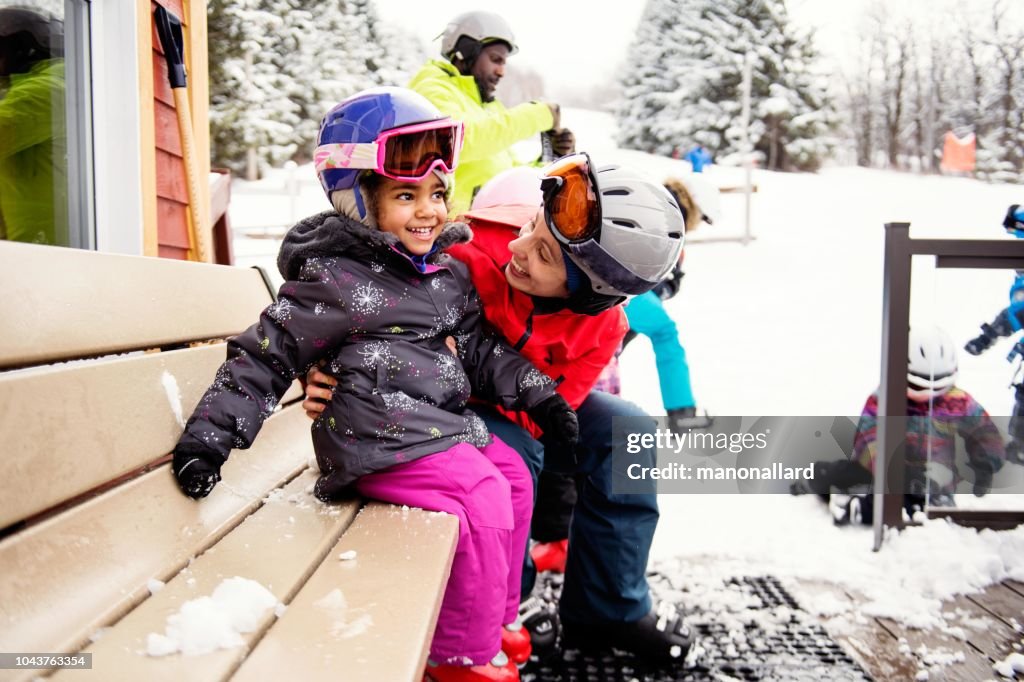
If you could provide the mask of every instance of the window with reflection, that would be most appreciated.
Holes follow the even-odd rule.
[[[3,239],[32,243],[90,248],[93,243],[87,206],[80,198],[91,193],[85,185],[89,176],[88,131],[81,125],[88,120],[87,66],[86,33],[87,2],[44,3],[0,2],[0,235]]]

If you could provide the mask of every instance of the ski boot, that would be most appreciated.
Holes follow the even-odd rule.
[[[473,666],[441,665],[428,661],[424,674],[423,682],[520,682],[520,677],[518,669],[504,652],[500,651],[488,664]]]
[[[853,525],[871,525],[873,500],[867,495],[854,495],[839,493],[832,493],[829,497],[829,509],[832,515],[834,524],[838,526]]]
[[[713,423],[714,419],[704,410],[699,415],[695,406],[690,406],[669,410],[667,415],[669,428],[677,432],[682,432],[694,429],[705,429],[710,427]]]
[[[694,635],[674,606],[668,603],[662,603],[638,621],[627,622],[574,621],[567,619],[562,620],[564,647],[587,652],[606,652],[612,648],[629,652],[642,660],[663,664],[684,662],[694,642]]]
[[[501,649],[515,665],[521,666],[528,661],[532,650],[530,631],[524,625],[521,619],[517,618],[515,622],[503,626],[501,634]]]
[[[537,596],[532,596],[520,605],[519,618],[525,630],[529,632],[530,643],[533,654],[542,659],[554,652],[560,629],[557,614],[557,603],[553,602],[549,603]]]
[[[564,573],[567,557],[568,539],[558,541],[534,544],[530,550],[530,554],[538,573],[546,571],[553,571],[557,573]]]

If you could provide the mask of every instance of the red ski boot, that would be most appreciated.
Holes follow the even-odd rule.
[[[428,661],[424,676],[424,682],[520,682],[519,670],[502,650],[487,664],[475,666],[439,665]]]
[[[536,567],[537,572],[552,571],[558,573],[564,573],[566,564],[567,555],[568,539],[545,543],[537,543],[531,548],[530,553]]]
[[[529,659],[532,649],[530,633],[518,619],[514,622],[502,627],[501,638],[501,649],[517,667],[525,664]]]

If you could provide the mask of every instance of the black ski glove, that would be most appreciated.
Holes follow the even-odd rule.
[[[993,345],[994,339],[986,334],[982,334],[968,341],[965,346],[965,350],[971,355],[978,356]]]
[[[682,280],[685,275],[678,262],[666,278],[657,284],[653,290],[660,299],[664,301],[672,298],[678,293],[681,287]]]
[[[543,440],[546,448],[550,446],[561,451],[573,452],[579,437],[579,428],[577,416],[563,397],[556,393],[528,410],[527,413],[533,422],[543,430],[544,436]]]
[[[974,475],[973,494],[977,497],[982,497],[990,492],[992,487],[994,472],[1001,468],[1001,462],[994,464],[990,461],[983,461],[968,465],[973,471]]]
[[[571,130],[567,128],[551,132],[551,140],[552,150],[556,158],[568,155],[575,152],[575,137]]]
[[[199,445],[179,443],[173,454],[172,471],[180,488],[184,494],[195,499],[206,497],[221,479],[220,470],[223,463],[222,456]]]

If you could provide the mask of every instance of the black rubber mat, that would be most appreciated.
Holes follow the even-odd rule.
[[[533,658],[520,673],[524,682],[656,682],[809,681],[870,681],[871,677],[831,639],[814,617],[801,609],[794,599],[774,577],[745,577],[726,580],[691,603],[686,592],[673,587],[669,578],[653,573],[650,580],[654,598],[681,601],[688,625],[697,633],[696,643],[686,663],[668,667],[651,666],[624,652],[612,651],[597,655],[562,649],[559,644]],[[543,573],[533,594],[553,608],[561,588],[561,576]],[[738,609],[741,615],[726,613]]]

